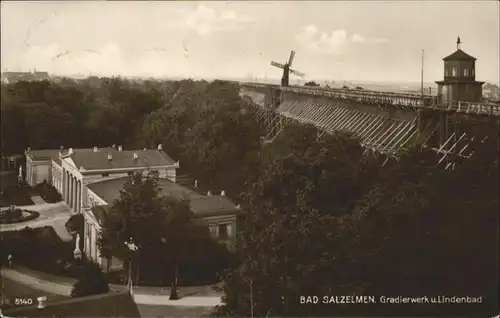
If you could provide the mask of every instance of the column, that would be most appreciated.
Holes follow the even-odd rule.
[[[69,205],[71,209],[73,209],[74,197],[74,179],[72,175],[73,174],[69,174],[70,186],[69,196],[69,200],[70,204]]]
[[[77,213],[80,213],[81,211],[81,182],[82,181],[78,180],[78,181],[77,185],[78,183],[77,191],[78,189],[77,196]]]
[[[83,200],[83,182],[81,179],[79,182],[80,187],[79,192],[80,199],[79,200],[80,204],[79,205],[79,210],[80,214],[82,212]]]
[[[70,199],[69,195],[70,191],[70,183],[69,172],[66,171],[66,188],[65,192],[66,202],[68,205],[69,207],[70,203]]]
[[[64,202],[67,203],[67,174],[65,170],[63,169],[62,171],[63,179],[62,194]]]
[[[70,183],[69,172],[66,171],[65,174],[66,172],[66,187],[65,192],[66,202],[68,205],[69,207],[70,202],[69,195]]]
[[[71,195],[72,205],[71,205],[73,212],[75,211],[76,203],[76,185],[75,178],[72,174],[72,188]]]

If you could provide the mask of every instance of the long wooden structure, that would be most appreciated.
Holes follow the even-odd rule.
[[[257,119],[265,124],[267,132],[266,140],[271,141],[280,133],[285,122],[290,121],[314,125],[324,132],[346,131],[357,134],[367,151],[374,151],[385,154],[389,158],[398,158],[403,151],[417,144],[430,148],[439,155],[438,162],[448,168],[453,167],[457,159],[470,157],[474,152],[475,142],[483,141],[489,137],[487,128],[491,126],[491,122],[500,123],[500,103],[490,102],[479,103],[456,101],[441,104],[436,96],[404,93],[381,92],[365,90],[309,87],[268,85],[256,83],[240,83],[240,93],[256,110]]]

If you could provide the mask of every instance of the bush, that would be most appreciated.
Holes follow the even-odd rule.
[[[52,227],[48,226],[34,229],[27,227],[19,231],[5,232],[2,233],[2,261],[5,261],[8,254],[12,254],[14,263],[19,264],[31,269],[49,272],[59,274],[60,269],[56,265],[58,261],[65,261],[72,260],[73,256],[73,250],[70,243],[63,243]]]
[[[33,201],[31,199],[31,192],[29,187],[22,186],[16,185],[17,186],[12,186],[2,189],[0,196],[0,206],[5,207],[13,205],[20,206],[29,205],[33,205]]]
[[[109,285],[105,275],[102,270],[98,264],[94,262],[90,262],[84,267],[83,271],[82,276],[73,286],[71,293],[71,297],[80,297],[99,294],[105,293],[109,292]]]
[[[0,224],[10,224],[15,223],[24,222],[35,219],[39,216],[39,213],[34,211],[24,210],[18,208],[14,208],[13,205],[11,208],[4,210],[0,212]]]
[[[73,214],[65,224],[66,229],[69,233],[74,234],[79,233],[82,238],[84,226],[84,218],[82,214],[75,214],[74,216]]]
[[[44,180],[43,182],[39,184],[34,187],[34,191],[39,194],[42,199],[48,203],[56,203],[62,201],[62,197],[61,196],[56,189],[56,188],[49,184]]]

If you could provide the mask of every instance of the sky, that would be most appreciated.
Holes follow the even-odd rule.
[[[319,1],[274,2],[256,1],[217,2],[213,1],[153,2],[56,1],[52,2],[32,1],[1,1],[1,71],[29,71],[34,69],[60,75],[132,76],[202,78],[280,78],[283,71],[270,65],[271,60],[281,63],[287,62],[291,49],[297,51],[291,68],[306,73],[305,80],[317,79],[385,82],[408,81],[421,81],[422,48],[424,52],[424,81],[432,82],[443,78],[443,58],[456,50],[457,35],[461,38],[463,50],[476,58],[476,79],[499,82],[499,22],[500,6],[498,1]]]

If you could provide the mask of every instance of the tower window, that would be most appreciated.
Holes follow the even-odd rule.
[[[456,67],[453,67],[452,70],[452,76],[455,76],[453,77],[457,76],[457,72]]]
[[[469,71],[466,67],[466,69],[464,69],[464,76],[469,76]]]
[[[472,76],[476,75],[473,73],[475,73],[473,68],[472,71]]]

